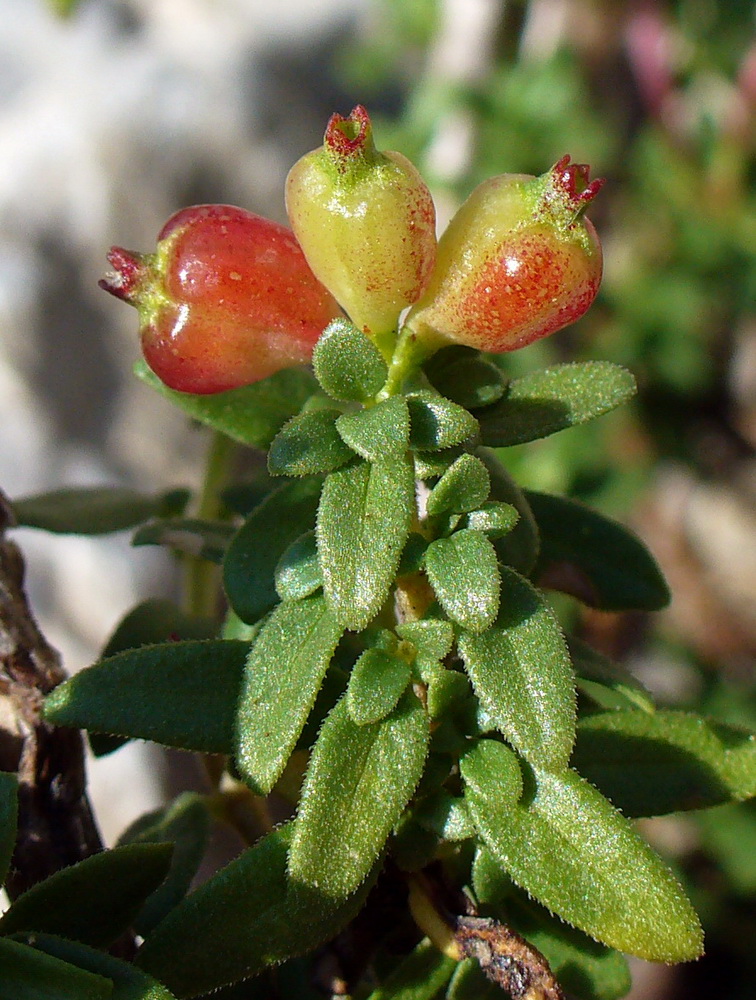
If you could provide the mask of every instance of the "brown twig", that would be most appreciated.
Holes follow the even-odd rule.
[[[48,644],[32,616],[24,589],[24,562],[17,545],[6,537],[6,530],[14,524],[13,511],[6,497],[0,491],[0,770],[18,773],[19,785],[19,811],[18,834],[6,889],[11,899],[55,872],[102,850],[102,842],[87,798],[83,742],[79,731],[54,727],[42,718],[43,697],[65,678],[58,653]]]

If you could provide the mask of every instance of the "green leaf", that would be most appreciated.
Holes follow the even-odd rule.
[[[566,991],[585,1000],[617,1000],[628,992],[632,985],[627,960],[620,953],[601,944],[555,917],[516,887],[484,845],[476,854],[473,872],[473,886],[482,914],[504,920],[510,924],[544,955],[557,979]]]
[[[414,818],[424,827],[433,831],[444,841],[460,841],[475,835],[475,828],[470,817],[464,798],[452,795],[444,789],[438,790],[424,798],[414,811]]]
[[[461,444],[477,434],[479,429],[477,420],[465,409],[448,399],[427,390],[416,391],[407,396],[410,419],[410,443],[413,448],[422,451],[439,451]]]
[[[313,354],[313,365],[316,376],[326,394],[337,400],[365,402],[374,398],[384,385],[388,376],[388,369],[379,351],[370,339],[346,319],[335,319],[326,328],[316,344]]]
[[[541,585],[570,593],[589,606],[604,610],[657,610],[667,605],[670,599],[669,590],[656,563],[642,542],[629,529],[575,501],[526,490],[526,497],[538,525],[541,541],[541,547],[535,574]]]
[[[155,741],[170,746],[202,752],[228,754],[233,752],[235,718],[245,660],[250,647],[248,642],[232,640],[165,643],[124,652],[81,671],[56,688],[45,700],[44,715],[53,724]]]
[[[22,943],[7,939],[0,939],[0,1000],[113,1000],[113,983],[108,979],[88,972],[47,955]]]
[[[439,451],[417,451],[414,458],[416,478],[425,481],[441,477],[454,462],[465,452],[459,446]]]
[[[148,599],[130,610],[119,623],[102,651],[101,659],[106,659],[124,651],[142,646],[188,639],[213,639],[217,633],[217,625],[211,618],[197,618],[187,615],[180,607],[169,600],[157,599]],[[126,742],[126,738],[91,732],[88,737],[93,752],[97,758],[112,753]]]
[[[401,638],[410,642],[415,646],[419,654],[423,659],[436,661],[444,659],[451,650],[454,640],[453,628],[449,622],[436,619],[423,619],[404,623],[397,625],[396,632]]]
[[[200,395],[178,392],[165,386],[141,359],[134,367],[135,374],[189,416],[242,444],[261,449],[267,448],[285,421],[298,412],[317,388],[317,384],[311,372],[305,367],[282,370],[261,381],[248,386],[216,394]]]
[[[18,525],[42,529],[50,532],[66,534],[98,535],[121,531],[138,525],[152,517],[157,516],[186,499],[186,491],[175,491],[155,496],[148,496],[127,488],[115,487],[94,487],[88,488],[58,490],[14,501],[12,507]]]
[[[307,719],[343,630],[321,595],[298,601],[281,604],[263,626],[247,658],[239,703],[237,726],[237,765],[244,780],[259,793],[268,794],[280,776]]]
[[[412,692],[407,692],[390,715],[378,722],[359,726],[350,717],[345,699],[338,703],[326,720],[314,749],[304,784],[289,862],[290,876],[295,883],[317,888],[335,898],[345,898],[359,886],[381,851],[392,828],[415,789],[422,773],[428,739],[428,723],[421,705]]]
[[[653,698],[641,683],[625,667],[608,659],[588,645],[574,637],[569,637],[568,646],[577,675],[577,687],[580,692],[587,695],[602,708],[613,709],[622,709],[633,708],[652,713],[656,710]]]
[[[377,613],[387,596],[407,537],[415,507],[413,468],[407,457],[397,457],[374,463],[359,461],[332,474],[326,479],[318,512],[317,537],[326,598],[344,627],[356,631],[364,629]]]
[[[224,586],[231,606],[243,621],[253,623],[269,611],[278,601],[275,585],[275,569],[286,549],[305,532],[314,527],[321,484],[319,480],[305,480],[286,484],[271,493],[251,514],[230,544],[224,566]]]
[[[447,718],[452,719],[462,711],[471,694],[470,681],[465,674],[436,665],[436,670],[432,673],[428,672],[427,710],[430,718],[436,720]]]
[[[505,384],[501,370],[492,362],[473,349],[459,346],[453,346],[437,352],[425,366],[425,371],[429,380],[437,391],[467,409],[476,409],[488,406],[500,400],[505,391]]]
[[[0,934],[9,935],[23,930],[56,934],[98,947],[104,947],[110,944],[131,925],[145,900],[165,878],[171,862],[172,844],[144,844],[115,848],[92,856],[76,864],[58,871],[42,882],[37,883],[16,899],[11,907],[0,919]]]
[[[481,636],[463,632],[459,639],[459,651],[491,726],[496,727],[531,763],[546,767],[559,768],[566,765],[573,745],[575,722],[575,685],[569,654],[557,620],[536,590],[514,571],[501,567],[502,586],[501,609],[496,624]]]
[[[487,500],[491,485],[488,472],[484,464],[472,455],[465,453],[458,458],[443,475],[427,497],[426,510],[429,518],[445,513],[463,513],[476,509]]]
[[[461,771],[467,787],[465,796],[473,821],[498,863],[508,871],[513,880],[552,912],[607,945],[651,961],[674,962],[690,960],[701,954],[702,936],[697,917],[672,873],[638,836],[631,826],[600,793],[573,771],[528,770],[520,796],[514,771],[520,768],[515,754],[501,744],[482,739],[461,759]],[[503,764],[507,751],[512,760]]]
[[[538,527],[525,495],[493,453],[489,450],[480,448],[475,453],[487,468],[491,479],[491,500],[507,503],[515,507],[519,515],[519,519],[511,531],[501,538],[495,541],[495,547],[500,561],[512,567],[525,576],[529,576],[536,562],[540,544]]]
[[[170,518],[147,523],[138,529],[132,537],[132,546],[162,545],[175,551],[220,564],[223,560],[230,541],[237,530],[235,526],[227,522],[213,521],[191,518]]]
[[[417,532],[410,531],[400,558],[396,573],[397,576],[403,576],[418,572],[422,567],[424,555],[428,545],[428,540],[422,535]]]
[[[405,454],[409,444],[409,412],[406,400],[399,396],[393,396],[371,407],[352,413],[343,414],[336,422],[337,429],[344,441],[351,449],[365,459],[371,461],[378,461],[388,456]]]
[[[119,838],[118,845],[152,843],[170,843],[174,845],[170,868],[164,881],[146,900],[134,924],[134,928],[143,938],[148,933],[184,898],[205,854],[210,834],[210,816],[206,800],[198,794],[187,792],[180,795],[169,805],[144,815],[129,826]]]
[[[275,476],[303,476],[334,471],[355,456],[337,431],[336,422],[342,411],[332,408],[304,411],[287,422],[272,441],[268,455],[268,471]]]
[[[445,995],[445,1000],[501,1000],[502,996],[506,996],[498,985],[489,980],[482,971],[479,962],[474,959],[465,959],[458,964]]]
[[[78,943],[48,934],[35,934],[29,936],[28,943],[45,954],[112,981],[114,992],[106,994],[111,1000],[175,1000],[173,995],[153,978],[129,963]]]
[[[498,501],[490,501],[483,504],[480,509],[470,511],[460,522],[461,527],[481,532],[491,539],[498,539],[512,531],[521,516],[515,507],[511,504]]]
[[[370,993],[368,1000],[434,1000],[449,980],[457,965],[456,960],[448,957],[441,952],[426,938],[404,959],[380,987]]]
[[[641,712],[630,709],[599,713],[588,716],[580,721],[572,763],[578,771],[609,798],[625,814],[631,816],[652,816],[683,810],[700,809],[756,796],[756,735],[736,728],[708,721],[696,715],[675,711]]]
[[[15,845],[17,832],[18,804],[17,800],[18,780],[16,774],[7,772],[0,772],[0,886],[2,885],[8,872]]]
[[[337,933],[360,909],[377,873],[373,872],[358,893],[346,900],[337,900],[318,890],[292,885],[287,876],[287,854],[293,823],[270,834],[217,873],[179,904],[146,939],[135,964],[166,984],[179,998],[191,997],[255,975],[267,966],[311,950]]]
[[[347,707],[352,720],[359,725],[376,722],[388,715],[394,708],[410,682],[411,676],[411,668],[405,660],[376,648],[365,650],[357,661],[351,673],[347,693]]]
[[[510,381],[503,399],[479,415],[483,444],[494,447],[505,447],[545,437],[563,429],[583,423],[610,411],[631,398],[636,390],[634,378],[628,370],[607,362],[594,361],[565,364],[532,373]]]
[[[428,546],[424,561],[428,579],[443,609],[451,619],[463,628],[475,633],[483,632],[495,622],[499,608],[500,580],[495,550],[490,542],[483,534],[471,529],[463,529],[446,538],[438,539]]]
[[[701,841],[701,845],[707,856],[715,861],[718,869],[722,872],[733,894],[740,898],[752,898],[756,891],[756,798],[744,804],[734,804],[704,811],[696,816],[696,823]]]
[[[322,586],[322,575],[318,558],[317,545],[314,529],[306,532],[288,546],[282,555],[275,569],[274,577],[277,592],[282,600],[297,600],[311,595]]]

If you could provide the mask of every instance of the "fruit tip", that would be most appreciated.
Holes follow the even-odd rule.
[[[583,208],[593,199],[605,183],[605,178],[598,178],[590,181],[590,168],[588,164],[582,163],[570,163],[570,155],[566,153],[552,168],[551,173],[554,186],[562,190],[569,200],[577,206],[579,202]]]
[[[134,300],[144,272],[144,263],[142,255],[114,245],[107,254],[107,259],[114,269],[106,273],[105,277],[98,281],[98,286],[116,297],[128,302]]]
[[[372,145],[372,127],[370,117],[364,105],[358,104],[352,110],[349,115],[345,117],[337,113],[332,114],[328,122],[324,138],[325,144],[331,153],[341,161],[345,161],[356,156],[365,154]]]

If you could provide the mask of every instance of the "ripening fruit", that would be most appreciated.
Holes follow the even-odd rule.
[[[552,333],[577,320],[586,311],[596,296],[602,275],[602,252],[594,226],[582,213],[604,183],[601,179],[589,183],[589,166],[569,163],[568,155],[541,177],[513,174],[496,177],[478,186],[458,211],[439,242],[437,265],[427,291],[407,316],[406,326],[419,341],[440,345],[447,341],[494,353],[512,351]]]
[[[364,107],[356,106],[347,118],[334,114],[328,122],[323,146],[303,156],[290,171],[286,187],[286,202],[290,223],[315,274],[337,299],[358,329],[377,336],[396,330],[400,312],[420,298],[429,281],[436,255],[435,210],[429,190],[415,167],[399,152],[379,152],[374,145],[370,119]]]
[[[330,320],[341,314],[336,302],[314,276],[293,234],[284,226],[233,206],[201,205],[180,210],[162,227],[155,254],[138,254],[113,246],[107,258],[115,270],[100,282],[101,287],[135,306],[139,310],[142,351],[149,366],[169,388],[197,394],[221,392],[256,382],[284,368],[308,362],[317,339]]]

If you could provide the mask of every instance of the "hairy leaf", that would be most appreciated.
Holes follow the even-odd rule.
[[[699,809],[756,796],[756,735],[736,728],[708,721],[696,715],[675,711],[641,712],[630,709],[593,714],[580,721],[572,764],[607,796],[625,814],[631,816],[649,816],[690,809]]]
[[[538,592],[525,580],[507,567],[502,567],[501,606],[497,622],[482,636],[463,631],[459,639],[459,650],[488,720],[531,762],[540,766],[558,768],[567,764],[574,741],[575,717],[575,685],[569,654],[557,620]]]
[[[245,661],[250,643],[237,640],[164,643],[124,652],[77,673],[54,690],[45,700],[44,715],[52,724],[150,740],[183,749],[226,754],[233,752],[235,719]]]
[[[425,554],[424,564],[428,579],[442,608],[454,622],[471,632],[482,633],[494,623],[499,609],[500,579],[495,551],[490,541],[481,533],[472,529],[464,529],[455,532],[451,536],[431,542]]]
[[[501,369],[495,364],[473,349],[456,345],[437,352],[424,367],[429,380],[441,394],[468,409],[476,409],[489,406],[499,400],[505,392],[505,383]]]
[[[426,510],[429,518],[445,513],[463,513],[476,509],[487,500],[491,485],[489,475],[485,465],[475,456],[464,453],[446,471],[427,497]]]
[[[272,441],[268,455],[268,469],[273,476],[302,476],[333,471],[348,462],[355,455],[336,430],[336,421],[342,411],[332,408],[324,408],[304,411],[287,422]]]
[[[393,396],[372,407],[340,416],[336,423],[337,430],[350,449],[369,461],[378,461],[391,455],[402,455],[407,450],[409,442],[409,413],[407,403],[403,397]]]
[[[52,957],[23,943],[0,937],[0,999],[5,1000],[113,1000],[113,983],[107,978],[93,974],[68,963]]]
[[[28,935],[28,943],[44,954],[71,964],[90,973],[104,977],[112,982],[112,993],[106,994],[111,1000],[175,1000],[173,995],[153,978],[131,964],[81,944],[63,938],[45,934]]]
[[[367,626],[387,597],[408,533],[414,510],[414,479],[412,465],[406,457],[399,456],[374,463],[358,461],[330,475],[325,482],[317,518],[317,538],[326,599],[345,628],[358,631]]]
[[[558,919],[516,887],[486,847],[482,846],[477,852],[473,869],[473,886],[483,915],[489,915],[509,923],[545,956],[561,987],[584,1000],[618,1000],[630,990],[631,981],[627,960],[618,951],[608,948]]]
[[[109,945],[130,926],[146,899],[164,879],[169,869],[173,847],[168,844],[145,844],[125,846],[102,852],[57,872],[33,886],[15,900],[12,906],[0,919],[0,934],[9,935],[23,930],[57,934],[97,947]]]
[[[605,610],[658,610],[670,602],[669,590],[656,563],[640,539],[622,525],[575,501],[527,490],[525,495],[538,525],[541,542],[539,557],[534,576],[544,586],[570,593],[589,606]]]
[[[628,370],[608,362],[592,361],[566,364],[531,373],[511,381],[502,400],[479,415],[483,444],[494,447],[509,446],[544,437],[566,428],[583,423],[610,411],[633,396],[636,390],[634,378]]]
[[[134,367],[135,374],[193,419],[214,429],[242,444],[261,449],[267,448],[285,421],[298,412],[317,388],[317,384],[310,370],[304,367],[285,369],[259,382],[240,388],[208,395],[198,395],[169,390],[141,359]]]
[[[387,380],[388,370],[385,362],[377,348],[366,335],[346,319],[339,318],[332,321],[320,337],[313,353],[313,365],[315,373],[324,391],[335,400],[365,402],[376,396]]]
[[[394,708],[410,682],[411,672],[409,664],[403,659],[376,648],[365,650],[356,663],[351,674],[347,691],[347,705],[350,716],[358,725],[376,722],[388,715]]]
[[[153,517],[182,506],[188,495],[183,491],[174,491],[156,496],[147,496],[130,489],[118,487],[94,487],[75,489],[63,489],[13,501],[12,506],[17,523],[22,526],[39,528],[53,533],[95,535],[111,533],[131,528]]]
[[[555,914],[607,945],[651,961],[674,962],[690,960],[701,954],[702,936],[697,917],[677,881],[661,859],[640,839],[626,819],[595,789],[572,770],[549,771],[530,767],[519,778],[521,792],[515,771],[521,769],[514,752],[508,751],[512,761],[503,763],[507,747],[490,740],[481,740],[461,760],[461,771],[466,784],[466,799],[475,825],[499,864],[506,869],[514,881]]]
[[[317,544],[314,529],[304,533],[287,547],[276,566],[274,575],[276,589],[282,600],[297,600],[309,596],[322,586],[322,575],[317,550]]]
[[[428,739],[428,723],[421,705],[412,692],[407,692],[392,713],[381,721],[359,726],[350,718],[346,699],[342,699],[327,718],[313,752],[303,789],[289,863],[293,883],[317,888],[335,898],[345,898],[359,886],[380,853],[391,830],[416,787],[422,773]]]
[[[280,776],[306,721],[343,630],[321,595],[281,604],[266,622],[255,641],[247,659],[239,702],[237,729],[237,765],[245,781],[259,793],[268,794]]]
[[[421,390],[408,394],[407,399],[411,424],[410,441],[412,448],[422,451],[439,451],[461,444],[478,433],[478,422],[467,410],[448,399],[429,391]]]
[[[335,899],[324,891],[293,885],[287,877],[287,851],[293,831],[293,823],[273,832],[222,869],[178,905],[147,937],[135,964],[166,984],[179,998],[192,997],[257,974],[267,966],[311,950],[337,933],[360,909],[377,873],[371,872],[359,892],[347,899]]]
[[[164,881],[146,900],[134,923],[134,929],[144,937],[185,896],[201,862],[207,848],[210,832],[210,816],[206,799],[195,793],[185,792],[165,807],[143,815],[126,829],[119,839],[118,845],[153,843],[171,843],[174,847],[170,867]]]

